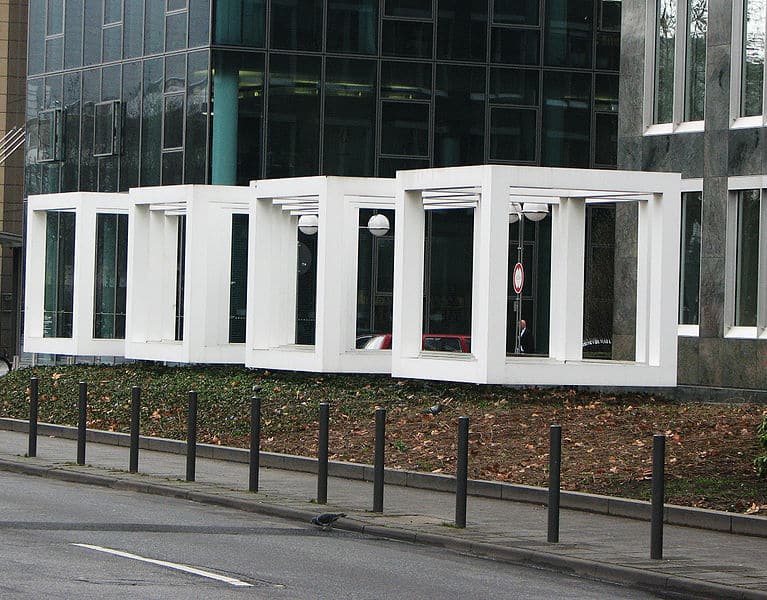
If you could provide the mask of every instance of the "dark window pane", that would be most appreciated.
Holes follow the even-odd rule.
[[[614,32],[597,32],[596,55],[596,69],[618,71],[620,63],[620,33]]]
[[[176,275],[176,307],[175,330],[175,339],[179,341],[183,340],[184,334],[185,290],[185,264],[186,242],[186,215],[177,217],[177,252]]]
[[[321,47],[323,19],[323,0],[280,0],[273,3],[271,9],[271,43],[273,48],[299,50],[320,51]]]
[[[151,185],[158,185],[160,181],[160,169],[162,140],[163,88],[163,62],[161,58],[144,61],[143,86],[143,94],[141,152],[141,170],[140,181],[142,186]]]
[[[544,72],[542,160],[543,166],[588,167],[590,151],[591,83],[591,75],[562,72]]]
[[[317,259],[317,246],[318,234],[308,235],[298,230],[298,239],[297,281],[296,298],[296,310],[295,343],[303,345],[311,345],[315,344],[316,320]]]
[[[358,0],[354,3],[347,0],[328,0],[327,30],[328,34],[326,38],[327,50],[333,52],[344,52],[364,54],[375,54],[377,50],[377,26],[378,0]]]
[[[540,31],[532,29],[512,28],[503,28],[493,27],[492,32],[491,61],[496,63],[530,65],[538,65],[540,61],[539,51],[540,39]]]
[[[103,4],[102,0],[85,0],[84,25],[85,29],[83,53],[83,65],[94,65],[101,62],[101,51],[102,47],[101,30],[99,26],[103,21]]]
[[[618,112],[618,86],[619,85],[618,76],[600,74],[595,75],[595,90],[594,109],[600,111]]]
[[[487,44],[487,0],[438,0],[437,48],[437,58],[443,59],[485,61]]]
[[[104,0],[104,18],[103,22],[105,25],[120,22],[122,21],[122,8],[123,0]]]
[[[323,154],[324,166],[322,172],[327,175],[350,176],[372,176],[374,172],[375,110],[375,93],[376,65],[374,61],[351,59],[338,59],[328,58],[326,62],[324,139]]]
[[[735,293],[735,326],[757,326],[757,306],[759,291],[759,249],[760,227],[760,190],[748,190],[738,193],[737,220],[736,276]]]
[[[65,8],[65,29],[64,52],[64,68],[72,68],[82,66],[83,22],[83,4],[82,0],[67,0]]]
[[[607,31],[619,32],[621,23],[621,0],[601,0],[600,29]]]
[[[432,0],[385,0],[385,15],[388,16],[418,18],[430,19],[432,15]]]
[[[135,58],[141,56],[143,52],[143,2],[126,2],[125,6],[124,23],[123,27],[124,31],[124,58]]]
[[[610,114],[600,113],[595,114],[595,156],[594,161],[596,165],[613,167],[617,165],[617,149],[618,117],[617,113]]]
[[[267,177],[285,177],[314,175],[318,173],[319,165],[319,90],[321,63],[318,57],[300,56],[271,55],[270,76],[269,118],[267,170]]]
[[[537,111],[530,109],[492,108],[491,115],[490,160],[522,161],[535,162],[536,148]]]
[[[363,344],[370,339],[370,335],[375,333],[386,334],[392,332],[393,282],[393,246],[395,222],[394,210],[359,209],[357,289],[357,336],[366,336],[364,340],[357,341]],[[388,219],[390,227],[388,232],[381,237],[373,236],[367,228],[368,221],[374,214],[382,214]]]
[[[183,151],[174,151],[172,152],[163,152],[162,157],[162,185],[177,185],[183,183]]]
[[[226,0],[216,0],[215,7],[215,19],[214,42],[220,44],[259,47],[265,47],[265,0],[241,0],[237,2],[233,2]]]
[[[615,208],[610,206],[591,205],[586,207],[586,231],[584,268],[583,342],[583,357],[591,359],[612,359],[613,315],[615,280]]]
[[[168,52],[185,48],[187,39],[187,12],[180,12],[167,15],[166,20],[166,29],[165,50]]]
[[[80,140],[80,189],[84,191],[97,191],[98,181],[98,159],[93,156],[93,148],[95,125],[95,104],[101,100],[101,69],[88,69],[83,72],[82,87],[82,114]]]
[[[426,216],[425,280],[430,284],[425,293],[423,328],[423,334],[448,334],[471,335],[472,280],[473,272],[473,242],[474,218],[473,209],[431,210]]]
[[[425,169],[431,167],[429,159],[389,158],[380,158],[378,162],[378,177],[393,178],[398,170]]]
[[[115,154],[119,152],[119,102],[109,101],[96,104],[95,109],[95,118],[94,155],[99,156],[105,156]]]
[[[497,104],[507,104],[536,106],[538,102],[539,90],[539,71],[530,70],[493,68],[490,72],[490,102]]]
[[[42,111],[38,114],[38,146],[37,158],[38,162],[46,162],[59,160],[61,153],[61,109],[50,109]]]
[[[58,37],[56,38],[51,38],[46,40],[45,45],[46,50],[45,57],[45,68],[47,72],[62,70],[63,60],[63,37]]]
[[[102,34],[103,45],[102,52],[103,62],[108,62],[121,59],[122,55],[122,26],[120,25],[103,28]]]
[[[186,86],[186,55],[182,54],[175,54],[177,55],[167,56],[165,60],[165,76],[164,93],[179,93],[184,91]]]
[[[673,118],[673,95],[675,54],[677,23],[677,11],[676,0],[659,0],[657,5],[655,41],[654,100],[654,123],[670,123]],[[759,27],[763,27],[763,21]],[[760,86],[760,97],[762,92]]]
[[[570,0],[566,2],[553,2],[547,3],[547,10],[545,14],[545,45],[546,53],[545,60],[547,66],[565,66],[585,68],[592,68],[592,47],[594,0]]]
[[[44,303],[44,314],[43,337],[72,337],[74,274],[75,213],[70,213],[53,211],[47,213]]]
[[[744,0],[744,13],[741,87],[741,116],[753,116],[762,114],[763,98],[764,91],[763,87],[765,56],[765,10],[767,6],[764,0]]]
[[[187,7],[187,0],[167,0],[167,10],[168,12],[186,9]]]
[[[411,100],[419,99],[430,100],[432,93],[432,64],[413,62],[389,62],[383,61],[381,65],[381,98]]]
[[[172,94],[164,96],[163,149],[178,148],[183,147],[184,107],[184,94]]]
[[[64,4],[63,0],[48,0],[47,15],[47,36],[55,35],[63,33]]]
[[[247,214],[233,214],[232,221],[230,287],[229,326],[229,343],[245,343],[247,296],[248,254],[248,238],[249,218]]]
[[[435,166],[452,166],[484,163],[485,103],[485,69],[473,67],[438,65],[436,73],[434,151]]]
[[[121,74],[121,65],[110,65],[102,68],[101,93],[100,100],[116,100],[120,98]]]
[[[687,15],[687,33],[685,63],[685,92],[684,121],[690,121],[703,120],[704,116],[706,53],[706,47],[708,16],[708,0],[688,0]]]
[[[125,63],[123,69],[122,97],[124,101],[122,105],[123,111],[124,127],[122,133],[120,175],[119,191],[124,191],[139,185],[139,167],[141,120],[141,62]]]
[[[44,72],[46,24],[45,19],[45,0],[29,0],[29,12],[27,66],[28,74],[32,75]]]
[[[208,104],[207,100],[208,88],[208,51],[188,53],[187,93],[185,152],[185,172],[184,183],[196,183],[203,184],[207,182],[207,144]]]
[[[700,261],[701,257],[702,192],[682,193],[682,229],[680,253],[680,283],[679,324],[699,324],[699,316]]]
[[[392,56],[426,58],[432,58],[433,27],[432,23],[384,20],[382,36],[382,51],[385,56]]]
[[[210,19],[209,15],[210,7],[210,0],[190,0],[189,5],[189,40],[188,44],[190,48],[207,45],[209,38],[209,27]],[[250,0],[251,5],[253,2],[262,5],[264,0]],[[260,20],[263,23],[263,13]],[[260,31],[263,32],[263,25]]]
[[[538,0],[494,0],[494,15],[493,22],[498,23],[528,25],[539,25],[539,4]]]
[[[164,50],[165,5],[165,0],[146,0],[144,23],[144,51],[145,55],[160,53]]]
[[[64,165],[62,170],[61,187],[61,192],[74,191],[78,190],[79,160],[80,146],[79,142],[81,102],[81,75],[79,71],[65,74],[63,79],[64,91],[63,131],[64,155],[63,154]]]
[[[96,217],[96,255],[94,321],[94,338],[124,338],[125,303],[127,271],[127,236],[128,214],[100,214]]]
[[[429,104],[394,102],[382,102],[381,111],[381,153],[405,156],[428,156],[429,108]]]

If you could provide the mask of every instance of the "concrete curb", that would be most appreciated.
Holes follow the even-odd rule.
[[[422,544],[508,563],[539,568],[604,582],[613,583],[657,593],[680,595],[698,599],[747,600],[767,600],[767,593],[692,579],[646,570],[539,551],[461,539],[445,535],[412,531],[389,526],[366,524],[350,519],[338,521],[337,529],[393,540]],[[56,467],[28,464],[13,460],[0,459],[0,470],[55,479],[69,482],[178,498],[307,523],[317,512],[262,501],[239,498],[192,489],[183,489],[184,485],[192,487],[197,484],[163,485],[159,483],[133,480],[141,475],[108,476],[81,472],[85,467]]]
[[[767,537],[767,518],[726,512],[673,505],[666,505],[664,522],[669,524],[750,536]],[[560,508],[650,521],[651,504],[645,501],[569,491],[561,491]],[[469,480],[467,493],[473,496],[545,505],[548,501],[548,490],[544,488],[484,480]],[[385,484],[435,491],[455,492],[455,479],[451,476],[402,470],[385,469]],[[313,458],[266,452],[261,452],[259,464],[263,467],[310,473],[316,473],[317,461]],[[245,449],[205,444],[197,444],[197,457],[241,463],[249,463],[249,451]],[[329,476],[354,480],[373,481],[373,466],[337,461],[330,461]],[[186,454],[186,442],[172,439],[141,436],[139,444],[142,449],[177,454]],[[86,439],[95,443],[128,447],[130,443],[129,434],[91,429],[87,431]],[[37,434],[76,440],[77,428],[40,422]],[[0,429],[27,433],[28,421],[0,417]]]

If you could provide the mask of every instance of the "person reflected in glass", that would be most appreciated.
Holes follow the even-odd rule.
[[[521,319],[519,324],[520,338],[519,348],[521,353],[526,353],[530,354],[535,352],[534,340],[532,332],[527,328],[526,319]]]

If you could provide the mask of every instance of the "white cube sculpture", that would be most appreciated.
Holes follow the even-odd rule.
[[[131,215],[129,232],[128,295],[125,352],[127,358],[186,363],[244,363],[244,343],[229,343],[229,319],[232,225],[232,214],[247,214],[252,191],[247,187],[183,185],[132,189],[130,193]],[[185,278],[184,291],[183,338],[176,341],[176,279],[178,222],[182,214],[186,216],[186,238],[184,264]]]
[[[97,213],[128,214],[127,194],[110,193],[72,192],[68,193],[29,196],[27,210],[24,335],[23,348],[25,352],[59,354],[75,356],[123,356],[124,341],[119,339],[94,338],[94,293],[96,262]],[[75,231],[73,285],[72,337],[44,337],[45,254],[46,250],[46,228],[47,214],[51,211],[71,212],[75,214]]]
[[[394,179],[329,177],[253,181],[254,198],[251,210],[248,292],[246,365],[250,367],[320,372],[390,373],[392,353],[388,350],[359,350],[355,349],[358,239],[358,215],[361,208],[394,209]],[[315,345],[296,345],[297,233],[298,221],[301,215],[318,215]]]
[[[475,166],[397,172],[397,228],[395,250],[392,376],[483,383],[540,385],[674,386],[677,378],[677,324],[680,206],[680,174],[506,166]],[[636,361],[629,362],[582,359],[585,227],[585,203],[638,202]],[[422,351],[424,272],[424,210],[474,207],[471,355]],[[513,202],[545,203],[551,207],[552,228],[549,357],[506,356],[509,215]]]

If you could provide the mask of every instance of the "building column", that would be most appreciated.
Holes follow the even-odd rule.
[[[237,177],[238,130],[238,115],[239,71],[237,66],[230,63],[223,53],[216,54],[213,81],[213,99],[211,181],[215,185],[235,185]]]

